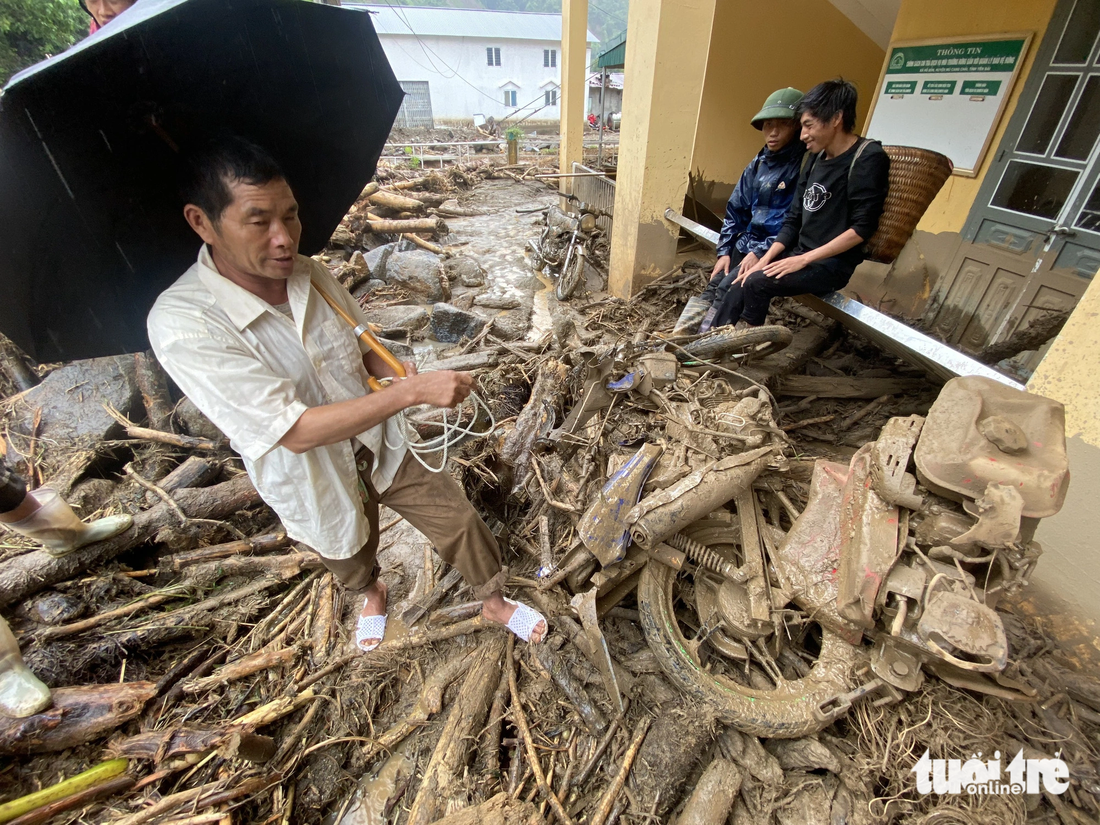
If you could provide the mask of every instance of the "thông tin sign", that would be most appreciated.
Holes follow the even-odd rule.
[[[1027,51],[1031,35],[997,35],[991,38],[960,38],[937,41],[916,41],[893,44],[885,63],[865,134],[888,144],[915,146],[939,151],[951,159],[956,174],[974,177],[979,169]]]

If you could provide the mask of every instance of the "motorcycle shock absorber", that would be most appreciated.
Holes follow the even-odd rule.
[[[715,551],[709,547],[698,542],[680,532],[666,539],[666,543],[684,553],[698,565],[727,579],[733,581],[743,583],[747,577],[737,565],[724,559]]]

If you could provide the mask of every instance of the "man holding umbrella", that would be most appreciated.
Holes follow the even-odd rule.
[[[281,518],[290,536],[318,550],[326,566],[350,589],[363,592],[364,602],[356,627],[356,643],[365,653],[380,644],[385,632],[386,593],[377,562],[379,503],[393,508],[432,541],[441,557],[458,569],[483,603],[483,616],[512,630],[521,640],[540,642],[548,629],[544,618],[530,607],[503,598],[500,589],[506,576],[497,541],[447,472],[433,473],[421,466],[405,447],[405,435],[393,417],[404,409],[423,404],[453,408],[473,391],[472,375],[449,371],[419,373],[407,363],[408,376],[377,392],[370,391],[369,378],[394,377],[394,371],[372,352],[363,353],[353,328],[329,305],[331,301],[359,324],[367,324],[359,305],[321,264],[297,253],[302,227],[294,194],[279,165],[265,150],[241,138],[225,138],[189,156],[184,185],[184,217],[204,243],[197,262],[159,297],[148,317],[149,338],[161,364],[193,402],[231,439],[258,491]]]

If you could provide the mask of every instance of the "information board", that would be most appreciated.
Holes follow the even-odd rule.
[[[865,134],[886,144],[914,146],[939,151],[951,159],[955,174],[974,177],[980,167],[1030,44],[1031,34],[1020,34],[897,43],[892,46],[879,82]]]

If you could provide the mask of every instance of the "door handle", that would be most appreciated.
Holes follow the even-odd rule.
[[[1051,235],[1066,237],[1073,237],[1078,233],[1070,227],[1062,225],[1057,225],[1048,230]]]

